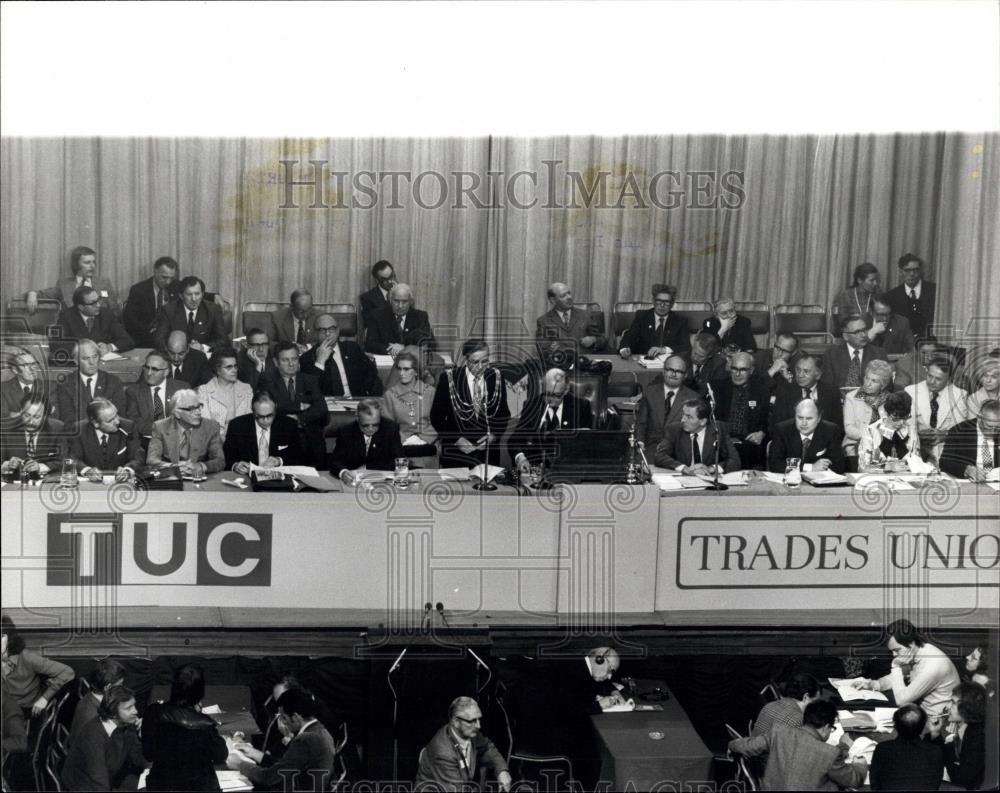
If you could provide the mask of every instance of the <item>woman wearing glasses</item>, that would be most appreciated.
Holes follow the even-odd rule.
[[[211,380],[197,389],[198,396],[204,406],[203,415],[219,423],[222,440],[225,439],[228,424],[233,418],[251,413],[252,390],[249,385],[238,380],[238,365],[237,354],[234,349],[224,349],[215,353],[212,359],[212,364],[215,375]]]
[[[419,376],[420,365],[416,355],[405,350],[397,356],[393,367],[399,381],[387,389],[381,399],[383,407],[382,415],[399,424],[402,445],[413,468],[438,468],[437,432],[431,422],[430,415],[436,388],[423,382]]]

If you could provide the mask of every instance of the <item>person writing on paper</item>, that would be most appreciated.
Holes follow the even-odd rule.
[[[373,398],[366,398],[359,401],[356,414],[356,421],[340,429],[334,450],[330,459],[329,471],[349,484],[356,480],[358,473],[367,470],[392,471],[395,466],[395,460],[405,456],[400,436],[399,427],[394,421],[382,417],[380,402]]]
[[[651,358],[670,352],[681,354],[690,350],[691,346],[687,320],[670,310],[676,300],[677,289],[674,285],[654,284],[652,291],[654,305],[652,309],[637,311],[630,326],[623,335],[619,352],[622,359],[627,359],[633,354],[642,355]]]
[[[189,389],[180,389],[169,399],[170,417],[154,422],[146,460],[148,467],[165,467],[175,463],[181,476],[201,477],[224,469],[225,463],[219,425],[212,419],[202,418],[203,406],[196,392]]]
[[[957,425],[950,430],[946,438],[941,459],[941,469],[946,473],[959,478],[965,478],[975,481],[984,481],[1000,462],[1000,400],[988,400],[980,405],[978,418],[968,420]]]
[[[663,440],[656,446],[655,464],[687,475],[712,476],[715,459],[715,441],[718,436],[718,465],[720,473],[735,472],[741,469],[740,457],[730,437],[725,422],[716,422],[717,430],[709,424],[710,406],[702,398],[683,402],[681,419],[677,424],[666,424]]]
[[[251,401],[251,413],[233,419],[229,424],[223,448],[227,468],[243,476],[249,475],[252,465],[268,468],[302,464],[304,456],[297,424],[289,417],[278,414],[274,400],[267,391],[258,391]]]
[[[883,416],[865,429],[860,438],[858,462],[858,470],[863,473],[872,470],[884,470],[888,472],[905,471],[909,470],[907,460],[913,457],[920,458],[920,439],[912,418],[912,398],[905,392],[893,392],[888,394],[882,406]]]
[[[856,688],[879,691],[892,691],[897,707],[912,702],[920,705],[930,718],[932,729],[946,711],[951,700],[951,692],[960,681],[957,670],[945,652],[928,642],[912,623],[905,619],[898,619],[885,628],[888,635],[887,647],[893,656],[891,669],[889,674],[877,680],[858,678],[851,682]]]

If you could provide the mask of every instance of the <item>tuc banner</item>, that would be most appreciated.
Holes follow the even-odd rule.
[[[133,513],[49,514],[47,520],[47,560],[46,581],[48,586],[110,585],[221,586],[269,586],[271,581],[272,537],[272,514],[198,513]]]

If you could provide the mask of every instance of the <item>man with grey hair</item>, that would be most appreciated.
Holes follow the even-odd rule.
[[[182,476],[198,477],[223,470],[226,465],[219,425],[212,419],[202,418],[200,398],[195,391],[186,388],[176,391],[169,400],[170,417],[155,421],[147,455],[147,465],[152,467],[176,464]]]
[[[568,285],[556,281],[548,287],[547,297],[551,309],[536,319],[536,339],[541,357],[547,364],[566,369],[572,368],[578,353],[600,353],[606,348],[606,337],[591,316],[589,311],[575,307],[572,291]]]
[[[339,430],[335,447],[330,459],[330,472],[340,477],[343,472],[354,472],[366,470],[394,470],[395,460],[406,456],[400,439],[399,424],[381,416],[381,403],[375,398],[366,398],[359,401],[356,413],[356,421]]]
[[[450,703],[447,724],[440,728],[420,754],[420,760],[415,782],[415,790],[456,791],[477,788],[479,768],[486,765],[502,791],[510,791],[512,779],[503,756],[491,741],[481,733],[482,713],[475,699],[461,695]]]
[[[823,380],[839,388],[856,388],[862,384],[864,371],[871,360],[888,360],[885,351],[871,342],[868,333],[872,325],[867,315],[853,314],[841,317],[840,324],[842,343],[835,344],[824,356]]]
[[[319,313],[313,307],[313,296],[307,289],[296,289],[290,295],[289,304],[272,312],[271,319],[273,326],[273,332],[269,335],[272,339],[295,343],[301,354],[311,348],[316,341],[314,326]]]
[[[365,339],[365,350],[370,353],[395,356],[409,345],[433,345],[434,335],[426,312],[413,307],[414,299],[410,286],[404,283],[398,283],[389,290],[389,304],[371,313]]]
[[[69,376],[56,390],[56,409],[58,418],[69,425],[87,418],[87,406],[93,399],[102,398],[110,400],[119,411],[125,411],[126,395],[124,385],[116,376],[99,369],[101,353],[98,345],[90,339],[82,339],[73,347],[73,357],[77,364],[77,374]]]
[[[729,377],[711,383],[711,393],[715,401],[715,413],[717,420],[728,422],[730,435],[737,449],[744,468],[751,469],[763,465],[767,438],[770,397],[767,387],[754,373],[754,358],[749,352],[738,352],[732,356],[729,366]]]
[[[730,297],[722,297],[713,304],[714,315],[705,321],[703,326],[705,330],[714,334],[719,338],[723,350],[732,349],[754,353],[757,349],[756,341],[751,328],[751,322],[747,317],[738,315],[735,306],[735,301]]]
[[[142,464],[142,458],[138,436],[122,428],[118,409],[109,399],[97,398],[90,402],[86,409],[87,419],[80,422],[70,441],[70,456],[75,460],[81,475],[92,481],[100,482],[105,474],[114,476],[118,482],[130,480]]]
[[[593,422],[591,406],[589,402],[570,393],[566,373],[557,366],[546,371],[543,380],[543,394],[532,397],[525,403],[517,426],[509,441],[508,449],[512,460],[522,474],[527,474],[532,464],[541,464],[547,450],[552,451],[554,447],[551,435],[558,432],[571,432],[591,429]]]

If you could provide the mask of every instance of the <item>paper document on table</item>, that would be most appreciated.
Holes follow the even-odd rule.
[[[217,770],[216,773],[221,791],[252,790],[252,783],[238,771],[232,770]]]
[[[426,445],[426,442],[417,435],[411,435],[404,441],[402,443],[403,446]]]
[[[986,485],[995,491],[1000,492],[1000,482],[986,482]]]
[[[377,367],[382,368],[391,368],[393,364],[393,357],[389,355],[382,355],[376,354],[374,357],[374,361]]]
[[[747,471],[737,471],[719,475],[719,482],[731,487],[736,486],[748,486]],[[699,478],[707,482],[714,482],[714,478],[709,475],[699,475]]]
[[[893,717],[896,711],[895,707],[877,707],[869,712],[876,724],[877,731],[882,732],[891,732],[893,729]]]
[[[860,678],[845,679],[837,678],[828,678],[830,683],[836,690],[842,701],[846,702],[857,701],[871,701],[871,700],[888,702],[887,698],[883,692],[857,688],[852,684],[852,680],[862,679]]]
[[[992,482],[1000,482],[1000,468],[994,467],[987,475],[985,481],[989,483]]]
[[[471,477],[471,473],[469,469],[464,467],[457,467],[455,468],[444,468],[438,469],[437,473],[443,480],[458,481],[469,481]]]
[[[683,489],[703,489],[708,486],[709,482],[696,476],[679,475],[681,476],[674,477]]]
[[[913,474],[928,474],[935,470],[934,465],[926,462],[918,455],[909,455],[905,458],[909,471]]]
[[[103,362],[126,360],[126,356],[121,355],[113,351],[108,351],[100,356],[100,360]]]
[[[202,707],[201,712],[206,715],[219,715],[223,712],[218,704],[211,705]]]
[[[470,475],[477,477],[485,482],[489,482],[496,478],[501,473],[504,471],[503,467],[483,464],[480,464],[470,469]]]
[[[868,764],[871,764],[873,753],[878,743],[870,738],[862,736],[856,739],[852,744],[848,752],[848,760],[853,761],[859,758],[865,759]]]
[[[835,484],[842,484],[848,482],[847,477],[830,470],[818,471],[804,472],[802,476],[806,481],[815,486],[819,486]]]
[[[784,475],[780,473],[775,473],[767,471],[760,473],[766,481],[779,484],[784,484]]]
[[[635,704],[634,700],[630,699],[625,702],[620,704],[617,704],[602,708],[602,712],[605,713],[631,712],[635,710]]]
[[[651,478],[653,483],[658,486],[660,490],[664,491],[675,490],[684,490],[676,475],[660,473],[652,473]]]
[[[857,477],[854,482],[854,490],[864,490],[870,488],[886,489],[898,492],[915,490],[914,486],[900,478],[893,476],[889,476],[882,474],[865,474]]]
[[[634,359],[638,364],[644,368],[657,370],[662,369],[664,360],[666,359],[667,355],[659,355],[653,358],[648,358],[645,356],[636,356]]]

